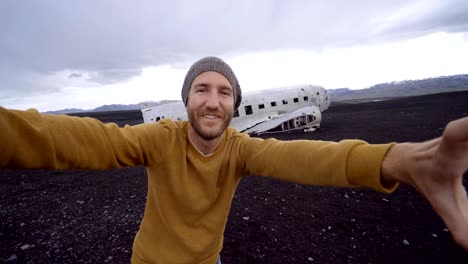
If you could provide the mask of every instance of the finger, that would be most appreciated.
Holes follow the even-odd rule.
[[[446,127],[443,133],[443,138],[449,142],[468,142],[468,117],[463,117],[465,118],[458,119],[450,122]]]
[[[468,250],[468,200],[466,191],[462,185],[461,181],[457,181],[458,183],[455,188],[444,188],[438,190],[436,189],[430,190],[430,195],[425,195],[435,210],[442,218],[449,229],[455,241],[467,250]]]
[[[442,140],[437,155],[437,161],[439,165],[443,165],[446,169],[457,174],[463,174],[468,168],[468,117],[460,119],[450,122],[447,126],[442,136]]]
[[[460,197],[457,197],[457,203],[456,201],[458,212],[451,212],[455,214],[455,220],[453,224],[449,228],[453,236],[455,241],[467,250],[468,250],[468,203],[466,191],[460,182],[459,191],[454,193],[458,193]]]

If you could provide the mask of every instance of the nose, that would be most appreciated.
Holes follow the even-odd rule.
[[[214,92],[211,92],[207,94],[206,102],[205,103],[207,108],[215,109],[219,107],[219,99],[218,94]]]

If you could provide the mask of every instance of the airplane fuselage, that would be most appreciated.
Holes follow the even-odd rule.
[[[239,107],[234,114],[231,126],[241,131],[244,131],[258,124],[272,120],[299,110],[314,107],[309,114],[314,116],[313,121],[316,123],[314,127],[319,127],[321,119],[320,113],[328,108],[330,104],[330,100],[325,89],[320,86],[302,85],[300,86],[287,87],[248,92],[244,93],[242,101]],[[170,118],[174,120],[188,120],[185,107],[182,101],[164,104],[142,109],[144,123],[155,122],[165,118]]]

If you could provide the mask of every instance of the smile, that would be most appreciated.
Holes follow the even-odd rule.
[[[204,118],[211,119],[216,119],[220,117],[213,115],[212,115],[203,115]]]

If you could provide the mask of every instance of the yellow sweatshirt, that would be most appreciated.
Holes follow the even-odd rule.
[[[152,124],[145,124],[120,128],[114,124],[104,124],[95,119],[64,116],[40,115],[36,110],[22,111],[6,110],[0,107],[0,144],[2,148],[0,168],[100,169],[114,168],[125,166],[144,165],[148,173],[148,186],[147,201],[143,218],[133,246],[132,264],[153,263],[194,263],[215,264],[223,245],[223,234],[235,189],[243,175],[255,175],[268,176],[298,183],[335,186],[366,186],[382,192],[392,192],[398,183],[383,186],[380,180],[380,163],[392,144],[371,145],[359,140],[348,140],[333,142],[301,140],[284,142],[272,139],[252,138],[231,128],[227,129],[220,145],[212,155],[204,156],[191,144],[187,135],[188,123],[165,120]]]

